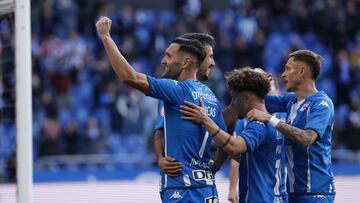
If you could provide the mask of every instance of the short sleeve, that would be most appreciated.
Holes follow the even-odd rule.
[[[155,125],[155,130],[162,129],[164,128],[164,118],[165,114],[164,109],[164,105],[162,101],[160,100],[158,104],[158,109]]]
[[[286,93],[288,94],[280,95],[273,95],[269,94],[265,96],[265,103],[267,110],[271,113],[282,112],[286,112],[288,103],[293,100],[296,99],[296,95],[293,93]]]
[[[253,122],[249,122],[246,129],[241,132],[240,135],[245,141],[247,145],[249,151],[253,152],[254,151],[263,143],[265,142],[267,136],[265,124],[257,121]]]
[[[308,110],[310,111],[308,115],[307,121],[304,129],[311,129],[315,130],[318,134],[320,138],[321,138],[330,122],[329,122],[332,118],[334,114],[333,109],[333,105],[331,101],[325,100],[321,100],[317,102]]]
[[[245,128],[248,122],[247,118],[242,119],[237,121],[234,129],[233,136],[239,136],[240,134]]]
[[[149,82],[150,92],[148,96],[150,96],[164,101],[165,102],[176,104],[182,103],[184,98],[183,94],[183,90],[181,86],[179,85],[178,81],[169,79],[157,79],[150,76],[147,76],[148,82]]]

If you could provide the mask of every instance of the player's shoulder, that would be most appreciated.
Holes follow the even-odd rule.
[[[264,123],[259,121],[248,121],[247,126],[246,124],[246,129],[251,129],[260,130],[262,131],[267,128],[267,124]]]
[[[334,107],[332,100],[329,97],[324,91],[320,91],[313,95],[311,99],[312,99],[312,103],[313,103],[312,107],[321,108],[329,108],[333,109]]]
[[[294,93],[296,92],[289,92],[284,94],[283,95],[284,99],[287,100],[296,100],[297,98],[296,94]]]

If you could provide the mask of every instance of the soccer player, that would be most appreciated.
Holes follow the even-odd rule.
[[[266,96],[265,100],[267,109],[270,113],[277,112],[286,112],[287,116],[287,122],[283,122],[272,116],[264,110],[255,109],[249,112],[247,116],[251,120],[255,120],[271,124],[286,137],[286,148],[288,179],[287,184],[287,188],[289,196],[289,202],[334,202],[335,196],[334,178],[332,170],[331,153],[332,134],[334,121],[334,107],[332,102],[325,92],[317,90],[315,83],[320,71],[322,61],[322,57],[315,53],[308,50],[299,50],[289,54],[289,56],[282,76],[285,81],[286,88],[289,93],[280,96],[270,95]]]
[[[207,116],[202,102],[200,102],[200,107],[193,103],[185,101],[188,106],[182,105],[180,107],[183,114],[182,119],[191,121],[203,124],[214,140],[224,151],[233,156],[243,153],[241,159],[244,163],[240,163],[240,167],[245,167],[244,174],[240,174],[240,180],[244,183],[243,185],[246,190],[243,196],[240,196],[240,202],[284,202],[281,185],[281,165],[284,143],[284,139],[271,125],[256,121],[248,122],[245,128],[238,137],[233,137],[226,132],[222,130]],[[238,117],[244,118],[251,109],[258,109],[262,111],[266,111],[264,100],[265,95],[269,92],[270,87],[270,83],[266,75],[253,70],[253,69],[247,67],[240,69],[236,69],[229,74],[226,78],[228,86],[232,96],[232,103],[237,111]]]
[[[239,195],[242,199],[242,202],[244,201],[243,199],[246,195],[247,189],[247,183],[246,179],[247,167],[246,153],[243,154],[244,159],[240,159],[240,163],[232,159],[230,163],[230,173],[229,177],[230,181],[229,188],[228,200],[233,203],[239,202]],[[280,163],[281,175],[280,187],[281,189],[280,193],[284,202],[287,202],[288,197],[286,191],[286,165],[285,150],[281,150],[281,159]],[[254,70],[264,74],[269,78],[270,82],[271,89],[269,93],[279,95],[280,92],[278,86],[278,81],[270,75],[266,74],[262,69],[256,68]],[[234,129],[233,136],[240,136],[242,131],[245,130],[247,125],[249,121],[246,117],[237,121]],[[285,113],[275,113],[276,117],[280,119],[285,119],[286,115]],[[239,176],[243,178],[239,182]]]
[[[178,81],[169,79],[157,79],[135,71],[128,63],[117,48],[110,35],[111,20],[106,17],[101,17],[96,24],[98,33],[102,41],[112,66],[118,77],[126,84],[141,91],[147,95],[164,101],[164,112],[165,116],[164,121],[164,136],[165,144],[164,148],[165,156],[170,156],[174,158],[184,166],[177,177],[165,175],[161,182],[161,196],[163,202],[216,202],[218,198],[214,178],[210,169],[210,137],[203,126],[180,119],[179,107],[186,99],[196,103],[202,98],[206,106],[207,112],[213,121],[225,129],[224,121],[222,117],[220,103],[209,88],[196,80],[196,75],[199,67],[205,57],[205,52],[202,45],[198,40],[194,40],[182,38],[176,38],[166,50],[163,62],[166,70],[180,71],[180,75]]]
[[[164,142],[163,138],[164,132],[164,103],[160,99],[158,106],[158,114],[156,120],[154,138],[154,149],[156,156],[157,164],[161,170],[161,174],[163,177],[165,173],[170,176],[177,176],[179,171],[182,170],[183,167],[181,163],[176,161],[173,157],[168,156],[164,157]],[[194,39],[198,40],[204,47],[206,54],[205,58],[199,69],[197,73],[197,79],[201,81],[207,81],[209,77],[211,71],[215,65],[213,50],[215,43],[214,38],[210,35],[202,33],[187,33],[180,36],[180,37],[188,39]],[[164,70],[162,77],[165,78],[176,79],[180,76],[178,71]],[[167,61],[163,60],[164,66]]]

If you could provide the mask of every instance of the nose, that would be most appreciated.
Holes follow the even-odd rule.
[[[212,59],[211,62],[211,67],[215,67],[215,63],[216,64],[214,59]]]
[[[287,77],[286,76],[285,71],[284,71],[281,76],[283,78]]]
[[[161,64],[166,65],[166,62],[164,57],[161,61]]]

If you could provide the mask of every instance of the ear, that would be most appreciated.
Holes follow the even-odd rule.
[[[252,102],[251,97],[252,96],[248,93],[244,93],[243,98],[244,96],[244,100],[247,104],[248,103]]]
[[[307,67],[306,66],[302,66],[301,65],[300,70],[299,72],[302,77],[306,76],[307,74],[308,76],[308,71],[309,71]]]
[[[182,63],[183,67],[187,67],[191,66],[192,63],[192,59],[189,57],[185,57],[183,61],[183,65]]]

